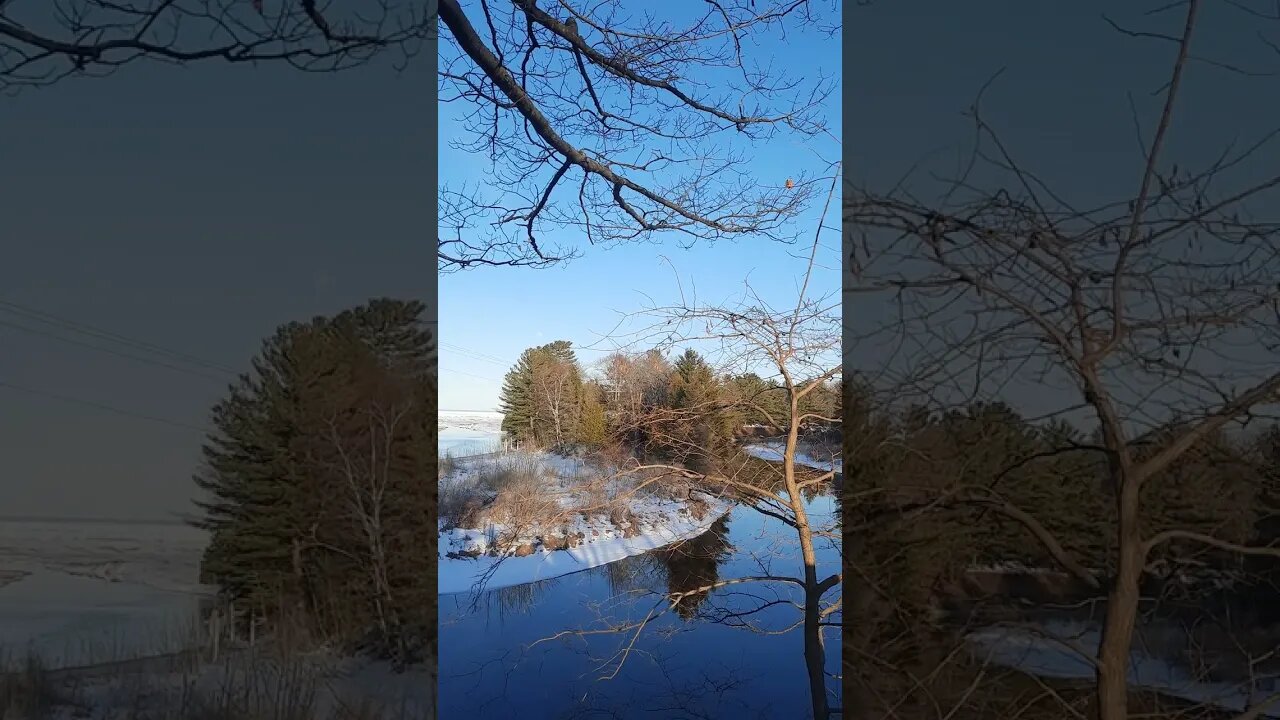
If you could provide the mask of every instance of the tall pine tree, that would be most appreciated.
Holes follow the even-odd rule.
[[[500,406],[503,413],[502,431],[512,439],[544,446],[564,445],[577,439],[581,407],[582,385],[581,371],[570,342],[559,340],[524,351],[513,368],[506,374],[500,397]]]
[[[214,429],[204,447],[205,466],[194,480],[206,496],[197,503],[202,512],[196,523],[212,533],[202,564],[202,576],[240,606],[260,616],[301,610],[314,627],[359,634],[376,622],[387,633],[434,627],[435,592],[429,586],[429,559],[434,557],[435,451],[434,337],[420,319],[424,306],[416,301],[377,300],[335,316],[282,326],[263,346],[250,374],[243,376],[213,411]]]

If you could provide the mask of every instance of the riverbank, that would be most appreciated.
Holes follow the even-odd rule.
[[[976,660],[1067,687],[1091,688],[1095,671],[1093,661],[1100,642],[1105,602],[1061,572],[1011,565],[1007,567],[973,568],[945,590],[942,600],[944,623],[962,635]],[[1154,698],[1167,707],[1193,706],[1238,714],[1280,690],[1280,662],[1273,657],[1278,628],[1248,618],[1213,614],[1208,597],[1198,603],[1176,602],[1166,597],[1148,596],[1136,631],[1129,664],[1129,681],[1135,695]],[[1254,718],[1280,717],[1279,703],[1254,714]],[[1157,712],[1152,718],[1174,717]]]
[[[749,717],[804,718],[811,704],[802,633],[793,628],[802,615],[803,590],[789,583],[740,584],[690,594],[669,610],[671,593],[685,593],[722,581],[759,575],[763,565],[781,576],[798,572],[803,562],[793,527],[740,503],[698,538],[556,579],[483,593],[477,597],[465,594],[440,597],[440,714],[450,718],[606,718],[641,720],[664,717],[713,718]],[[823,628],[828,687],[833,704],[840,704],[841,629],[835,624]],[[824,528],[834,522],[838,499],[826,493],[805,501],[810,520]],[[839,545],[823,538],[815,547],[820,577],[839,570],[841,561]]]
[[[177,718],[289,720],[418,720],[435,717],[433,688],[425,687],[420,671],[395,672],[388,663],[333,654],[323,650],[304,651],[274,643],[263,643],[256,647],[238,647],[211,660],[207,648],[120,660],[105,660],[90,665],[48,670],[34,654],[0,665],[0,715],[48,720],[173,720]]]
[[[665,494],[650,488],[637,489],[609,469],[595,466],[581,459],[546,453],[528,453],[456,459],[440,481],[442,500],[438,554],[439,594],[452,594],[484,589],[491,590],[539,581],[593,568],[698,536],[733,508],[732,502],[696,493]]]

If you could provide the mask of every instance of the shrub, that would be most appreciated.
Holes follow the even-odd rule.
[[[459,528],[475,528],[479,526],[481,512],[487,504],[488,497],[476,483],[460,478],[447,478],[440,482],[438,497],[438,516],[444,529]]]
[[[438,458],[438,480],[442,480],[451,476],[457,469],[458,465],[451,453],[447,452]]]
[[[0,678],[0,720],[35,720],[54,717],[54,712],[62,702],[61,694],[46,670],[41,659],[36,654],[29,654],[20,668],[0,668],[4,674]]]

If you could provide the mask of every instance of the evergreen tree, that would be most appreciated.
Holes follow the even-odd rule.
[[[580,413],[580,421],[578,431],[578,441],[588,449],[598,449],[604,446],[607,442],[609,431],[605,410],[602,387],[595,383],[586,383],[583,389]]]
[[[571,443],[578,435],[579,414],[582,391],[581,371],[570,342],[561,340],[542,346],[533,368],[535,409],[537,418],[535,428],[540,444],[561,448]]]
[[[667,431],[673,454],[694,470],[705,471],[710,460],[721,453],[727,440],[731,437],[731,417],[722,411],[719,384],[712,368],[698,352],[688,349],[674,362],[670,384],[670,407],[675,413]]]
[[[503,414],[501,429],[508,437],[519,442],[529,442],[534,440],[535,416],[533,381],[533,368],[539,352],[538,348],[530,348],[523,352],[511,370],[506,373],[500,396],[500,407]]]
[[[500,398],[500,406],[504,415],[501,429],[510,437],[519,441],[549,446],[565,445],[578,437],[582,388],[581,372],[569,341],[555,341],[544,345],[525,350],[505,378]]]
[[[195,481],[204,492],[197,524],[212,532],[202,563],[202,576],[242,607],[270,617],[285,609],[302,610],[315,626],[334,628],[336,623],[374,623],[395,636],[403,657],[406,628],[426,629],[434,625],[435,589],[425,587],[436,537],[430,522],[435,506],[435,342],[421,321],[422,303],[378,299],[336,316],[282,326],[263,346],[250,374],[243,376],[213,411],[214,429],[204,447],[205,466]]]
[[[734,406],[735,423],[738,427],[749,425],[765,426],[777,432],[786,421],[788,411],[784,389],[779,384],[764,380],[754,373],[747,373],[729,378],[726,389],[728,394],[727,400]]]

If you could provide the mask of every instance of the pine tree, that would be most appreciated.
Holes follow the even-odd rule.
[[[212,531],[201,574],[241,606],[269,615],[287,607],[308,611],[312,620],[369,621],[375,615],[394,618],[396,628],[434,625],[434,589],[425,587],[436,537],[430,522],[435,505],[435,435],[434,336],[420,320],[423,304],[383,299],[327,318],[282,326],[263,346],[250,374],[243,376],[213,412],[214,430],[204,447],[205,467],[195,480],[205,494],[197,524]],[[352,482],[352,468],[377,468],[377,513],[372,524],[361,485]],[[376,464],[360,453],[379,452]],[[343,597],[358,606],[337,607]]]
[[[776,431],[786,422],[787,412],[785,393],[780,385],[766,381],[754,373],[747,373],[729,378],[726,388],[736,416],[735,422],[738,426],[757,425],[769,427]]]
[[[589,449],[598,449],[606,444],[609,432],[602,395],[602,389],[596,383],[588,383],[583,387],[578,434],[578,440],[581,444]]]
[[[720,386],[712,368],[698,352],[688,348],[674,363],[670,385],[670,404],[675,413],[670,432],[673,452],[694,470],[705,470],[712,458],[722,451],[724,443],[731,434],[729,419],[720,407]]]
[[[582,388],[581,372],[570,342],[561,340],[525,350],[505,377],[499,403],[504,416],[501,429],[512,439],[550,446],[567,444],[578,436]]]
[[[535,440],[536,413],[534,405],[533,368],[538,358],[539,348],[530,348],[523,352],[512,369],[506,374],[500,396],[500,407],[503,414],[501,429],[508,437],[519,442],[530,442]]]
[[[534,407],[537,420],[534,427],[540,444],[560,448],[572,442],[578,434],[579,412],[582,390],[581,372],[570,342],[561,340],[540,347],[533,368]]]

